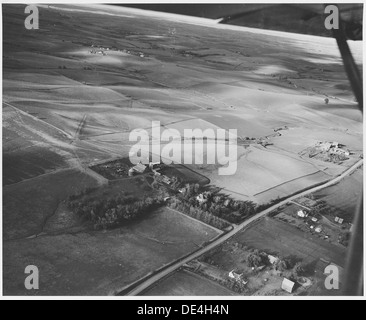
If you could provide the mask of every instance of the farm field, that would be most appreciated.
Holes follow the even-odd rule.
[[[220,285],[214,282],[199,275],[190,272],[185,270],[179,270],[161,281],[147,290],[141,295],[146,296],[230,296],[235,295],[235,293]]]
[[[98,187],[98,182],[88,175],[79,171],[72,169],[68,169],[45,175],[26,181],[4,187],[3,192],[3,239],[8,240],[28,237],[42,232],[44,226],[48,219],[54,215],[60,203],[70,195],[74,194],[89,188]]]
[[[4,241],[4,295],[27,295],[31,292],[24,289],[24,272],[23,265],[34,264],[40,269],[41,275],[39,295],[108,295],[118,293],[122,288],[168,263],[194,250],[207,241],[212,239],[218,235],[216,230],[168,209],[160,209],[141,221],[118,229],[104,232],[84,231],[68,234],[46,235],[31,239]]]
[[[244,244],[248,246],[278,254],[282,256],[294,255],[301,259],[306,263],[312,263],[321,259],[332,262],[342,267],[345,267],[346,249],[327,242],[319,238],[315,235],[305,233],[286,223],[269,218],[265,218],[239,234],[235,237],[236,241]]]
[[[363,173],[363,167],[354,172],[353,174],[335,185],[315,193],[314,195],[314,199],[326,201],[329,206],[333,209],[335,216],[335,214],[346,219],[346,221],[352,221],[354,216],[355,211],[362,195]]]
[[[62,16],[72,20],[77,18],[79,24],[87,22],[88,18],[81,10],[73,12],[61,6],[52,6],[48,8],[41,7],[47,14],[46,24],[58,36],[48,40],[46,30],[40,32],[52,45],[48,51],[44,49],[45,41],[36,41],[36,45],[32,44],[35,34],[21,46],[32,49],[30,55],[21,50],[9,39],[21,36],[13,25],[6,34],[5,45],[6,52],[13,52],[12,56],[4,55],[4,100],[13,105],[61,129],[75,141],[75,151],[84,163],[102,159],[103,152],[113,156],[126,156],[132,144],[128,140],[128,133],[135,128],[150,129],[152,120],[159,120],[164,128],[181,131],[186,128],[238,129],[238,136],[261,137],[271,135],[276,127],[286,125],[290,128],[289,132],[303,131],[309,128],[313,136],[309,141],[323,138],[325,133],[329,139],[341,141],[348,145],[348,140],[360,141],[356,146],[361,149],[361,117],[355,110],[355,104],[342,93],[344,108],[352,109],[352,118],[341,118],[339,112],[334,115],[324,108],[315,109],[322,101],[321,94],[309,93],[311,81],[299,89],[280,79],[284,73],[290,78],[300,73],[305,78],[318,69],[312,61],[313,52],[300,49],[296,43],[284,53],[285,61],[275,53],[276,44],[265,33],[266,45],[256,39],[257,35],[246,31],[245,38],[253,44],[244,50],[240,42],[217,41],[218,37],[209,32],[211,28],[225,36],[230,31],[238,41],[244,35],[237,29],[218,28],[208,24],[201,32],[207,38],[202,46],[190,51],[190,58],[185,57],[184,48],[195,46],[201,41],[201,34],[188,40],[187,36],[195,27],[195,20],[188,23],[176,22],[180,30],[180,38],[174,40],[164,31],[158,38],[147,35],[144,24],[150,20],[143,12],[127,9],[103,7],[104,12],[117,10],[127,28],[129,21],[138,15],[142,25],[134,25],[135,30],[118,37],[114,30],[106,36],[95,26],[79,36],[88,39],[84,42],[65,34],[66,24],[52,26],[49,21],[58,21]],[[309,174],[310,166],[297,155],[271,154],[271,163],[262,164],[263,154],[258,150],[252,150],[244,164],[241,158],[237,159],[239,167],[247,172],[237,172],[240,182],[245,175],[243,183],[236,182],[236,177],[230,177],[232,181],[218,181],[216,166],[206,168],[207,177],[219,186],[261,203],[285,194],[294,189],[301,189],[305,184],[324,181],[322,176],[296,184],[292,183],[257,199],[255,195]],[[275,138],[275,146],[292,152],[291,140],[285,135]],[[90,45],[115,48],[103,56],[93,55],[89,52]],[[335,62],[332,71],[326,72],[314,82],[318,86],[341,69]],[[294,53],[303,56],[303,64],[294,64]],[[169,29],[169,16],[167,21],[160,20],[161,30]],[[103,29],[103,15],[99,13],[94,15]],[[94,151],[93,159],[88,158],[85,152],[87,148]],[[280,165],[285,160],[291,170],[284,170]],[[339,101],[331,100],[333,108],[339,109]],[[356,59],[360,57],[359,49],[354,47]],[[14,18],[16,7],[8,7]],[[324,46],[322,53],[330,54],[329,48]],[[245,50],[245,56],[232,53]],[[145,54],[143,58],[136,53],[136,49]],[[284,41],[279,33],[275,41]],[[335,85],[332,91],[336,97],[337,90]],[[270,174],[263,170],[263,165],[269,170]],[[122,14],[121,10],[127,10],[129,14]],[[240,67],[230,70],[237,63]],[[259,55],[262,60],[253,58]]]

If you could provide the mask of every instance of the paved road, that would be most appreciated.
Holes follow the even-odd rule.
[[[188,262],[197,258],[209,251],[220,245],[232,237],[240,231],[255,221],[263,217],[272,211],[282,206],[291,201],[309,194],[313,193],[337,183],[350,174],[360,166],[364,163],[362,159],[355,164],[337,177],[321,185],[300,193],[278,203],[248,219],[241,224],[237,226],[232,230],[203,248],[195,252],[183,259],[178,262],[174,263],[166,268],[160,272],[152,276],[148,279],[133,289],[127,294],[132,296],[137,295],[148,288],[155,283],[181,267]]]

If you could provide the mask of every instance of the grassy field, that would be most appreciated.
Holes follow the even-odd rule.
[[[239,242],[251,247],[270,252],[283,256],[288,256],[292,255],[302,259],[304,263],[312,263],[322,259],[332,262],[343,267],[345,266],[346,252],[345,248],[332,244],[320,239],[315,235],[305,233],[286,223],[269,218],[266,218],[256,223],[246,230],[237,235],[235,239]]]
[[[141,295],[146,296],[231,296],[235,295],[235,293],[220,285],[215,282],[198,275],[185,270],[180,270],[165,278],[147,290]]]
[[[326,201],[334,213],[328,218],[333,218],[337,216],[344,218],[346,222],[352,222],[357,207],[362,196],[363,167],[356,171],[350,176],[335,185],[320,191],[314,194],[314,199]]]
[[[41,176],[33,179],[16,184],[4,187],[3,192],[3,240],[27,237],[36,234],[41,233],[47,220],[54,215],[60,203],[70,195],[77,193],[91,187],[97,187],[98,183],[87,174],[71,169],[61,171]]]
[[[81,232],[70,234],[59,234],[51,236],[41,236],[37,238],[4,242],[4,295],[26,295],[30,294],[47,295],[103,295],[116,293],[124,287],[160,267],[196,249],[205,242],[219,235],[215,230],[196,221],[168,209],[161,209],[150,215],[147,219],[118,229],[105,232]],[[24,290],[24,267],[30,264],[38,266],[40,273],[40,288],[37,292]]]

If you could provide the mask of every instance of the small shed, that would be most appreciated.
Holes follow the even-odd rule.
[[[337,216],[335,218],[335,222],[340,223],[338,224],[343,224],[344,219],[341,218]]]
[[[317,226],[315,229],[315,232],[320,233],[323,231],[322,227],[321,226]]]
[[[292,281],[286,278],[284,278],[282,282],[281,289],[282,289],[287,292],[290,293],[292,293],[294,289],[295,283]]]

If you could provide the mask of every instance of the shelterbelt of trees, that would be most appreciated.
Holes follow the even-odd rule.
[[[70,197],[67,204],[68,208],[84,220],[92,222],[94,229],[108,229],[124,225],[131,221],[136,220],[157,209],[164,203],[164,198],[162,194],[157,195],[140,199],[122,192],[120,194],[95,200],[92,193],[79,195]]]
[[[110,196],[106,195],[100,196],[96,190],[87,190],[81,194],[70,196],[67,202],[68,208],[84,220],[92,223],[94,229],[109,229],[114,227],[123,226],[131,221],[139,219],[152,212],[158,208],[164,205],[181,212],[219,229],[224,230],[231,226],[231,223],[240,223],[263,208],[250,201],[241,201],[235,200],[212,187],[203,187],[198,184],[186,184],[183,188],[179,183],[175,183],[173,187],[165,188],[162,186],[144,198],[140,199],[132,195],[123,192]]]

